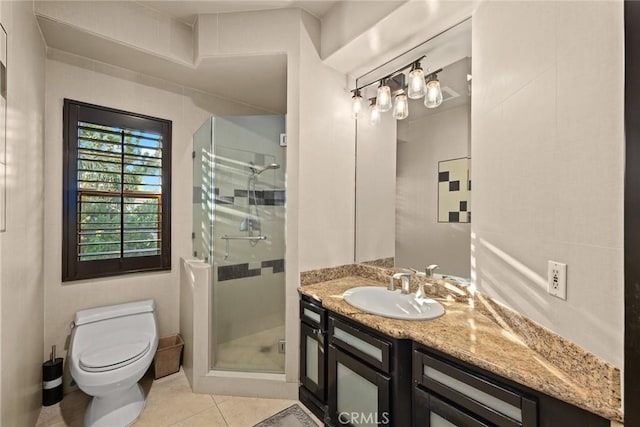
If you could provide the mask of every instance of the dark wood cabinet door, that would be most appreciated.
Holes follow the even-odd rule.
[[[384,425],[390,426],[394,425],[391,410],[391,381],[390,377],[377,371],[361,361],[350,356],[334,346],[330,344],[328,362],[328,401],[329,415],[334,426],[370,427]]]
[[[325,334],[322,330],[311,327],[305,323],[301,323],[300,352],[300,383],[321,402],[326,402],[325,389]]]

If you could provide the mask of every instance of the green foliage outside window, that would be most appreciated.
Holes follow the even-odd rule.
[[[80,122],[78,126],[77,150],[78,156],[78,204],[78,260],[84,261],[125,257],[159,255],[161,248],[161,227],[162,141],[160,135],[120,129]]]

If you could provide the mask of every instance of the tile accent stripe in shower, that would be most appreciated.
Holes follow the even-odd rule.
[[[273,206],[284,206],[286,198],[286,190],[256,190],[256,205]],[[220,204],[233,205],[238,198],[248,198],[247,190],[235,189],[233,196],[221,195],[219,193],[219,188],[215,188],[214,191],[215,201]],[[193,200],[198,201],[207,199],[206,195],[204,195],[201,187],[193,187]],[[254,205],[254,200],[250,197],[249,202],[250,205]]]
[[[255,193],[257,205],[263,205],[284,206],[285,202],[285,198],[286,190],[257,190]],[[243,190],[236,189],[234,192],[234,198],[239,198],[241,197],[248,198],[248,194],[247,190]],[[249,200],[250,204],[253,205],[254,201],[252,197]]]
[[[249,267],[249,263],[245,263],[223,266],[218,266],[218,282],[223,281],[243,278],[248,277],[260,276],[264,273],[269,273],[265,270],[272,268],[272,274],[284,272],[284,259],[276,259],[278,260],[261,261],[261,268],[251,269]]]

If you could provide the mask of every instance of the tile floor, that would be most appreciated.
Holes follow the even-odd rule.
[[[141,382],[143,388],[148,394],[147,404],[141,416],[133,426],[137,427],[162,427],[166,426],[195,427],[250,427],[276,413],[296,403],[306,410],[298,401],[201,394],[193,394],[185,375],[180,372],[155,381],[148,375]],[[80,391],[67,394],[60,404],[42,408],[36,427],[81,427],[85,408],[90,398]],[[311,416],[320,427],[322,423],[316,418]]]

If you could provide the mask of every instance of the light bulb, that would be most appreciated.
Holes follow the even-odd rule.
[[[357,119],[364,106],[364,102],[359,90],[356,89],[352,98],[352,105],[353,119]]]
[[[395,102],[393,112],[393,117],[398,120],[402,120],[408,117],[409,113],[408,108],[408,102],[407,95],[403,93],[399,93],[395,98]]]
[[[437,107],[442,104],[443,98],[441,89],[440,84],[438,80],[436,75],[429,76],[429,80],[426,85],[427,92],[425,96],[424,105],[428,108],[433,108]]]
[[[376,126],[380,123],[381,119],[381,114],[379,108],[376,103],[372,103],[370,106],[370,123],[372,126]]]
[[[376,103],[380,112],[385,112],[391,110],[392,106],[391,92],[389,86],[383,83],[385,81],[381,80],[380,85],[377,92]]]
[[[426,88],[425,77],[424,73],[419,63],[415,63],[413,70],[409,73],[408,92],[408,97],[412,99],[418,99],[425,96],[426,92]]]

